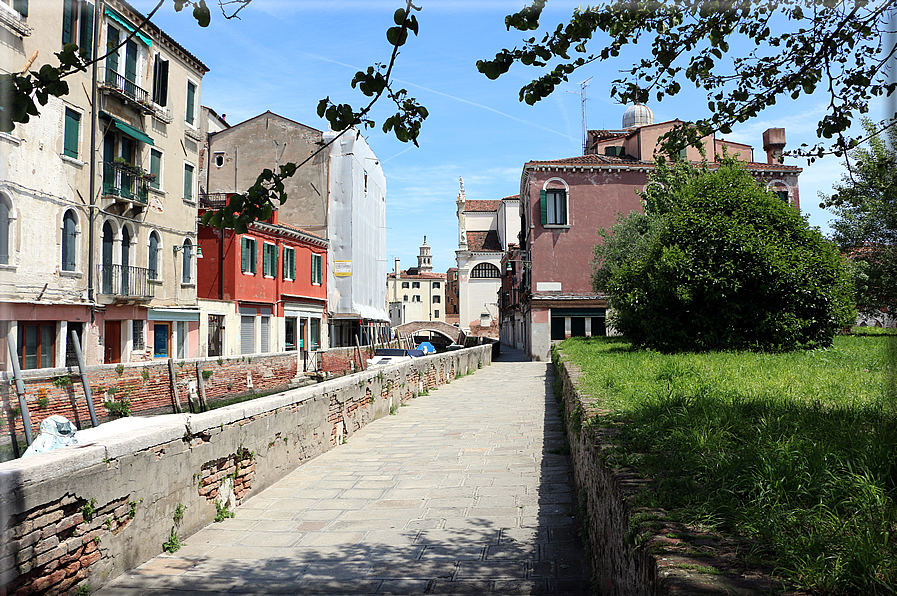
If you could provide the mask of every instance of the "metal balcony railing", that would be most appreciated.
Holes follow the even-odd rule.
[[[126,200],[144,204],[148,203],[148,180],[140,175],[140,171],[130,165],[113,162],[103,162],[103,195],[116,197]]]
[[[227,193],[210,193],[202,192],[200,195],[200,207],[203,208],[220,210],[228,205],[228,198]]]
[[[135,83],[111,69],[107,68],[102,86],[107,89],[115,91],[142,107],[142,109],[148,113],[152,113],[154,109],[149,93]]]
[[[98,266],[99,285],[101,294],[134,299],[151,299],[154,295],[154,285],[148,282],[155,277],[155,272],[145,268],[117,265],[102,265]]]

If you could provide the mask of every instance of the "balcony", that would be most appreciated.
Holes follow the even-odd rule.
[[[129,201],[146,205],[148,201],[148,180],[139,169],[129,164],[114,162],[103,162],[103,195],[107,197],[113,197],[117,200]]]
[[[222,209],[228,205],[228,193],[210,193],[202,192],[200,195],[200,208],[218,210]]]
[[[150,114],[154,113],[155,109],[148,92],[115,71],[107,68],[103,80],[100,84],[100,89],[106,92],[117,96],[126,103],[146,114]]]
[[[117,300],[134,301],[148,301],[154,297],[154,285],[148,282],[155,277],[155,272],[145,268],[117,265],[102,265],[98,265],[99,289],[100,294],[113,297]]]

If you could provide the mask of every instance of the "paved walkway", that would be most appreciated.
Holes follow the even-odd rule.
[[[482,594],[588,594],[588,572],[578,534],[579,518],[574,516],[572,478],[567,457],[560,454],[564,439],[551,386],[554,377],[546,364],[524,361],[521,353],[505,348],[502,357],[490,366],[421,397],[355,433],[349,442],[307,463],[239,507],[235,518],[212,524],[186,540],[186,546],[173,555],[161,555],[96,592],[101,596],[145,594]]]

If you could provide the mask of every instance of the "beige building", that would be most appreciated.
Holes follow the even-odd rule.
[[[90,58],[101,58],[96,67],[67,77],[69,93],[42,106],[40,116],[0,137],[0,336],[12,331],[22,368],[44,368],[74,364],[73,330],[87,363],[135,361],[155,357],[188,357],[198,355],[198,314],[196,296],[196,227],[201,81],[208,67],[152,23],[135,32],[144,17],[123,1],[43,0],[35,2],[0,2],[0,70],[5,73],[21,71],[35,54],[34,70],[47,61],[67,43],[77,43]],[[8,349],[2,346],[3,368],[9,366]]]
[[[390,324],[393,327],[412,321],[434,321],[445,322],[446,306],[446,274],[433,272],[431,250],[424,237],[418,257],[418,266],[404,271],[400,269],[400,260],[395,258],[395,272],[387,275],[387,294],[389,302]]]

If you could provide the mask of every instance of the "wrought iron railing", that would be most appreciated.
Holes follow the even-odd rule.
[[[106,68],[103,86],[117,91],[129,99],[143,106],[150,112],[154,110],[149,93],[145,90],[112,69]]]
[[[119,197],[131,201],[147,204],[148,200],[148,180],[140,174],[139,170],[130,165],[113,162],[103,162],[103,195]]]
[[[154,297],[154,285],[148,282],[155,277],[155,272],[149,269],[129,266],[99,264],[98,269],[100,294],[125,297],[136,299],[148,299]]]
[[[200,192],[200,207],[210,209],[221,209],[227,206],[228,202],[228,198],[227,193],[212,193]]]

